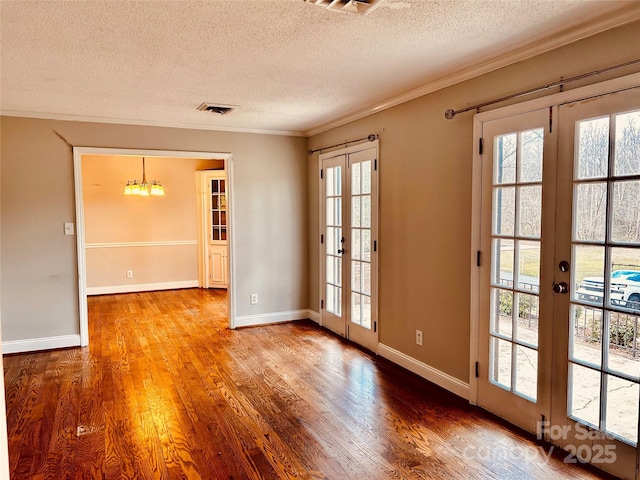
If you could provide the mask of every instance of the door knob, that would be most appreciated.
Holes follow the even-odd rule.
[[[563,294],[567,294],[569,290],[569,285],[565,282],[561,282],[556,284],[555,282],[553,285],[553,291],[556,293]]]
[[[339,254],[343,254],[345,253],[345,249],[338,249],[337,252]]]
[[[568,272],[570,268],[570,263],[565,260],[564,260],[559,263],[559,270],[562,272]]]

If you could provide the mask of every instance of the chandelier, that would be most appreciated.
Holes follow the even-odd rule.
[[[165,192],[164,187],[154,179],[151,183],[147,183],[146,179],[145,164],[145,158],[142,156],[142,180],[140,184],[135,180],[129,180],[125,186],[123,191],[123,195],[134,195],[147,197],[148,196],[164,196]]]

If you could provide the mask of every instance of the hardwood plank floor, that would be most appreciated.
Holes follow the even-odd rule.
[[[196,289],[89,297],[90,347],[12,355],[4,357],[11,479],[281,479],[298,478],[329,479],[588,479],[601,478],[594,469],[562,463],[563,456],[549,454],[532,439],[477,408],[381,358],[366,353],[308,321],[233,330],[227,328],[225,291]]]

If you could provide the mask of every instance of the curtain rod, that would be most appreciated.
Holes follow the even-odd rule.
[[[378,134],[370,134],[366,137],[363,137],[358,139],[345,141],[334,145],[323,147],[316,149],[311,149],[307,150],[307,155],[312,155],[313,153],[327,149],[336,147],[344,145],[346,148],[347,144],[359,142],[364,140],[368,140],[369,142],[373,142],[378,138]]]
[[[445,118],[450,120],[454,118],[457,114],[466,112],[472,110],[476,110],[486,106],[505,101],[511,99],[541,91],[554,87],[559,86],[588,77],[624,67],[640,63],[640,59],[636,59],[630,61],[601,69],[596,70],[558,81],[513,94],[505,96],[492,100],[457,110],[449,109],[445,111]]]

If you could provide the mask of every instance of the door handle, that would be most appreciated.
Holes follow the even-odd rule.
[[[338,254],[342,254],[346,253],[346,250],[344,249],[338,249],[337,252]]]
[[[567,294],[569,290],[569,285],[565,282],[562,282],[558,283],[554,283],[553,286],[553,290],[555,293],[562,294]]]

